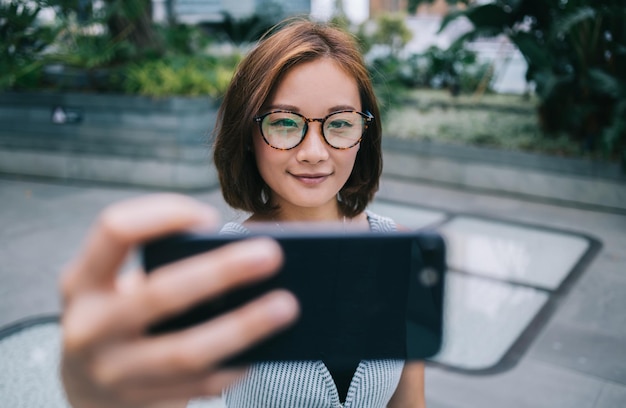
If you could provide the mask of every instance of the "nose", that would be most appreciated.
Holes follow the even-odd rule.
[[[327,160],[329,157],[328,147],[322,135],[322,123],[309,123],[305,136],[301,143],[297,148],[298,149],[296,157],[298,161],[310,163],[316,163]]]

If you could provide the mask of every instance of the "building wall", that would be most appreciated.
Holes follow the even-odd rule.
[[[201,22],[217,22],[223,19],[222,13],[223,9],[223,0],[175,0],[174,7],[175,18],[179,21],[184,23],[193,24]]]
[[[378,15],[385,13],[406,12],[408,4],[408,0],[370,0],[370,15],[373,19]]]
[[[272,3],[280,5],[281,11],[286,15],[295,15],[310,14],[311,10],[311,0],[257,0],[257,10],[264,10],[267,6],[271,7]]]
[[[249,16],[255,12],[257,0],[222,0],[222,9],[228,13],[235,18],[244,18]]]
[[[185,23],[212,22],[220,22],[223,18],[222,13],[226,12],[237,18],[246,18],[256,13],[271,10],[278,10],[286,15],[290,15],[309,14],[311,10],[311,0],[205,0],[176,0],[174,8],[178,20]],[[160,3],[164,0],[152,0],[156,3]]]
[[[382,13],[397,12],[407,12],[408,0],[370,0],[370,15],[374,17]],[[448,13],[451,7],[449,5],[446,0],[435,0],[430,3],[426,2],[420,4],[416,12],[416,15],[437,15],[442,16]],[[463,3],[459,3],[456,7],[464,7]]]
[[[422,3],[418,8],[416,12],[417,15],[435,15],[444,16],[449,12],[451,8],[446,0],[436,0],[431,3]],[[456,8],[463,8],[466,6],[462,3],[457,3]]]

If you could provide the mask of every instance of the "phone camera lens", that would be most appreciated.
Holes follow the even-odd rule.
[[[418,279],[421,285],[425,287],[431,287],[436,285],[439,281],[439,272],[435,268],[431,267],[425,267],[420,271],[418,275]]]

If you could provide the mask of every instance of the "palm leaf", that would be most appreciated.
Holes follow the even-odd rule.
[[[450,23],[458,18],[462,17],[466,17],[466,14],[467,10],[453,10],[455,11],[450,12],[444,16],[438,31],[438,34],[444,31],[445,29]]]
[[[590,88],[598,93],[607,95],[613,98],[620,98],[626,99],[626,93],[625,86],[615,77],[600,69],[589,69],[588,74]]]
[[[553,57],[548,48],[538,43],[536,37],[529,33],[519,32],[510,38],[517,47],[526,60],[529,66],[529,68],[546,69],[550,68],[553,64]]]
[[[485,5],[472,6],[464,10],[456,10],[446,15],[442,21],[439,29],[439,33],[443,31],[452,21],[462,16],[466,17],[474,26],[475,30],[487,30],[499,33],[503,32],[509,21],[510,14],[499,5],[494,3],[484,4]]]
[[[568,35],[580,24],[585,21],[594,21],[598,13],[592,7],[581,7],[576,9],[572,12],[563,16],[556,21],[551,34],[553,38],[563,35]]]

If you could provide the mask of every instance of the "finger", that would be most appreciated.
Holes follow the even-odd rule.
[[[164,266],[154,273],[141,284],[123,284],[125,290],[119,294],[99,293],[77,300],[65,313],[65,346],[78,352],[91,344],[101,344],[109,339],[138,336],[143,333],[150,324],[186,310],[203,300],[207,300],[242,285],[251,283],[276,273],[282,261],[282,253],[279,245],[274,241],[267,238],[256,238],[227,245],[213,251]],[[89,325],[81,324],[89,320]]]
[[[140,270],[133,270],[119,276],[116,282],[116,289],[121,293],[134,293],[142,287],[146,282],[147,278],[144,272]]]
[[[183,331],[151,338],[143,338],[131,344],[121,344],[100,355],[95,365],[98,378],[106,384],[115,385],[131,381],[166,381],[198,374],[203,374],[223,361],[248,348],[253,344],[293,323],[299,314],[299,308],[296,298],[288,292],[280,290],[266,295],[235,310],[205,323]]]
[[[112,289],[119,269],[131,247],[155,237],[199,226],[217,227],[218,217],[215,211],[193,199],[178,194],[158,194],[128,200],[114,204],[105,209],[90,230],[83,250],[67,269],[63,276],[62,289],[66,297],[83,290]]]
[[[211,299],[243,285],[248,285],[276,274],[282,262],[282,249],[275,240],[261,237],[233,243],[201,255],[185,259],[176,263],[166,265],[153,272],[140,293],[135,293],[132,299],[138,309],[145,312],[135,324],[145,327],[151,324],[184,311],[204,300]]]

